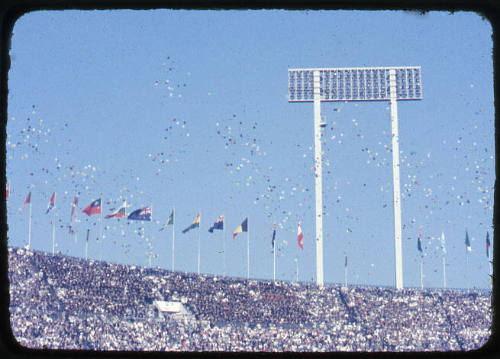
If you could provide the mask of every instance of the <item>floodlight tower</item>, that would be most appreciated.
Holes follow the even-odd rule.
[[[289,102],[314,102],[315,178],[316,217],[316,282],[319,286],[323,286],[323,260],[322,195],[322,170],[321,129],[324,125],[321,121],[321,101],[390,101],[391,111],[392,144],[393,160],[393,184],[395,255],[395,280],[397,289],[403,289],[401,212],[400,189],[398,121],[397,100],[422,100],[421,67],[364,67],[362,68],[322,68],[288,69],[288,92]]]

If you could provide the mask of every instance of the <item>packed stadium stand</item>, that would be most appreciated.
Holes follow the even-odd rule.
[[[10,310],[12,335],[21,346],[30,348],[138,351],[427,351],[471,350],[479,348],[487,342],[491,333],[491,292],[482,291],[395,289],[391,288],[327,285],[320,289],[314,284],[261,281],[177,272],[160,269],[137,267],[51,254],[20,248],[9,247]],[[187,310],[181,315],[161,312],[155,304],[158,300],[179,303]]]

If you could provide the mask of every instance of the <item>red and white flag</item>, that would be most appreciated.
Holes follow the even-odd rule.
[[[126,216],[126,200],[120,208],[119,208],[114,212],[105,216],[106,219],[113,218],[125,218]]]
[[[298,225],[298,229],[297,238],[299,247],[303,250],[303,235],[301,227],[299,221]]]
[[[24,209],[26,205],[30,203],[31,199],[31,192],[29,192],[29,193],[25,199],[25,200],[21,209]]]
[[[100,198],[96,200],[95,200],[86,207],[82,212],[86,213],[89,216],[96,214],[101,214],[101,198]]]
[[[8,200],[10,196],[10,183],[7,183],[6,186],[6,199]]]
[[[70,216],[69,232],[67,233],[71,234],[73,232],[72,229],[72,222],[75,212],[77,204],[77,196],[74,196],[74,200],[72,204],[71,217]]]

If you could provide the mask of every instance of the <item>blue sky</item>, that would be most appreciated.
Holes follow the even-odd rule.
[[[437,239],[444,231],[447,243],[447,287],[466,287],[465,230],[471,238],[470,286],[489,287],[488,264],[485,252],[485,232],[492,234],[494,167],[494,123],[491,25],[477,14],[434,12],[423,15],[399,11],[112,11],[42,11],[25,14],[14,25],[10,54],[12,63],[8,76],[7,177],[13,191],[8,202],[9,245],[20,246],[27,244],[28,210],[19,210],[32,185],[32,248],[51,252],[51,216],[44,213],[51,194],[56,191],[57,249],[66,255],[85,256],[85,233],[90,227],[89,257],[96,259],[101,255],[95,239],[99,232],[99,216],[88,217],[80,211],[103,193],[104,216],[127,200],[127,212],[153,204],[153,223],[103,219],[102,259],[125,264],[148,265],[147,251],[153,247],[152,265],[171,269],[171,229],[158,231],[175,205],[175,270],[196,272],[198,230],[181,233],[201,211],[201,273],[223,274],[222,232],[208,233],[208,228],[220,215],[225,214],[227,275],[246,277],[246,232],[232,240],[232,232],[248,215],[250,228],[251,278],[273,278],[272,225],[277,222],[277,278],[295,280],[295,257],[298,261],[300,281],[315,281],[313,141],[313,104],[287,102],[287,72],[288,68],[380,66],[422,66],[423,101],[398,102],[401,172],[404,286],[420,286],[417,236],[420,230],[424,247],[424,285],[442,287],[441,253]],[[327,124],[323,133],[324,253],[324,275],[326,284],[344,281],[344,255],[349,257],[348,281],[356,284],[394,285],[394,242],[390,111],[388,102],[359,103],[322,103],[322,115]],[[73,195],[79,202],[75,236],[67,235]],[[304,234],[304,251],[298,249],[296,235],[299,220]]]

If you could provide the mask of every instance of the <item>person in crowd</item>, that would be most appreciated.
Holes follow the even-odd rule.
[[[29,348],[152,351],[295,351],[440,351],[477,349],[486,343],[491,333],[491,293],[450,290],[426,290],[406,289],[398,291],[391,288],[327,285],[320,289],[314,285],[283,282],[257,281],[145,268],[46,254],[26,249],[9,248],[10,323],[14,337],[21,345]],[[152,303],[156,300],[181,301],[188,310],[188,315],[173,316],[160,314]]]

